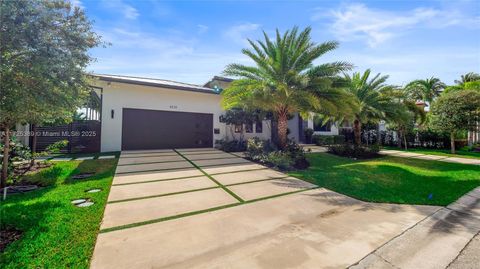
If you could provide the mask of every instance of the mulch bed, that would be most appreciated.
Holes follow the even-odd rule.
[[[32,166],[29,162],[15,165],[13,173],[13,178],[17,178],[30,172],[35,172],[49,167],[53,165],[52,163],[41,161],[36,161]]]
[[[6,229],[0,230],[0,253],[2,253],[7,246],[11,243],[21,238],[22,234],[22,231],[12,228],[8,228]]]

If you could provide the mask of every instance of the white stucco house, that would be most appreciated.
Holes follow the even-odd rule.
[[[220,104],[221,99],[220,90],[233,80],[220,77],[216,77],[202,86],[166,80],[114,75],[105,75],[95,74],[92,86],[101,100],[101,117],[100,148],[101,152],[128,150],[172,148],[214,147],[216,140],[237,138],[240,134],[240,127],[228,126],[220,121],[220,116],[225,113]],[[338,134],[338,128],[334,125],[316,126],[312,120],[304,121],[296,114],[289,122],[289,137],[297,142],[304,142],[304,129],[309,128],[315,129],[317,134]],[[266,120],[247,126],[242,126],[244,139],[256,136],[265,139],[270,139],[272,134],[271,122]]]

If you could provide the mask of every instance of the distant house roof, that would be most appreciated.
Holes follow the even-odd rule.
[[[218,76],[214,76],[211,80],[204,84],[204,87],[213,88],[215,88],[215,86],[222,88],[228,87],[229,84],[234,81],[234,79]]]
[[[180,90],[199,92],[203,93],[218,94],[218,92],[213,89],[197,85],[167,80],[151,78],[134,77],[130,76],[117,75],[97,74],[93,74],[92,76],[97,78],[102,81],[124,83],[138,85],[156,87],[166,88]]]

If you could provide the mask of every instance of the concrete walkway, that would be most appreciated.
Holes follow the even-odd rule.
[[[379,153],[383,155],[386,155],[398,157],[412,158],[426,160],[436,160],[446,162],[466,164],[476,165],[480,165],[480,159],[465,158],[457,157],[453,157],[434,155],[416,153],[396,150],[381,150]]]
[[[351,268],[439,268],[480,268],[480,238],[478,235],[480,231],[480,187],[479,187],[445,208],[440,209],[430,216],[415,225],[403,233],[393,239],[364,258],[357,264]]]
[[[183,149],[176,150],[136,151],[122,152],[113,182],[91,263],[91,268],[301,268],[345,268],[355,263],[434,213],[440,211],[441,207],[367,203],[330,191],[251,162],[234,155],[211,149]]]

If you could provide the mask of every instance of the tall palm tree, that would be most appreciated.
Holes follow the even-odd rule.
[[[243,54],[249,57],[256,65],[250,66],[238,64],[229,64],[223,74],[228,76],[239,77],[230,86],[222,92],[222,104],[225,109],[229,109],[237,107],[246,108],[260,108],[265,111],[272,111],[277,122],[278,142],[281,148],[285,147],[287,139],[288,116],[294,113],[298,113],[305,118],[311,116],[311,112],[315,112],[333,115],[340,111],[345,112],[348,108],[348,102],[342,100],[346,93],[340,88],[334,87],[336,76],[341,72],[351,69],[352,65],[345,62],[337,62],[314,65],[313,61],[338,47],[338,43],[332,41],[319,44],[313,43],[310,36],[311,30],[310,26],[299,33],[296,26],[292,30],[286,31],[282,36],[277,29],[276,36],[273,40],[264,32],[264,40],[255,42],[248,40],[251,48],[242,50]]]
[[[474,72],[470,72],[464,75],[461,75],[461,79],[459,80],[455,80],[455,83],[458,85],[463,86],[464,84],[469,82],[480,81],[480,74]]]
[[[409,83],[405,87],[405,89],[410,96],[414,99],[424,101],[422,102],[431,104],[433,100],[440,95],[440,94],[446,87],[446,83],[441,82],[439,78],[432,77],[428,79],[415,80]]]
[[[356,72],[351,76],[347,74],[344,75],[347,90],[354,96],[357,110],[353,115],[353,125],[355,141],[357,145],[361,145],[361,132],[362,124],[369,122],[378,122],[387,118],[388,115],[394,115],[398,109],[398,105],[394,101],[390,95],[381,93],[391,87],[385,83],[389,76],[383,76],[379,73],[371,78],[369,78],[372,70],[368,69],[363,74]]]

